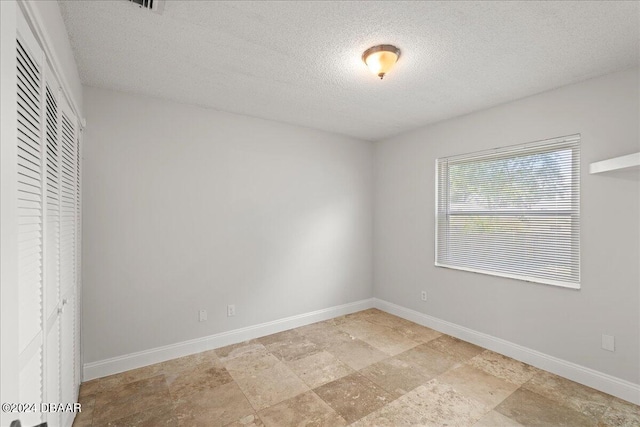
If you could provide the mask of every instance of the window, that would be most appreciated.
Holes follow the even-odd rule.
[[[573,136],[451,157],[437,159],[436,242],[436,266],[445,267],[573,288],[580,288],[580,202],[579,191],[580,135]]]

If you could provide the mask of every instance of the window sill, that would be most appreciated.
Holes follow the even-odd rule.
[[[500,277],[504,277],[527,282],[555,286],[576,290],[580,290],[580,284],[551,280],[537,278],[526,276],[490,271],[456,266],[435,262],[434,266],[439,267],[476,273]]]

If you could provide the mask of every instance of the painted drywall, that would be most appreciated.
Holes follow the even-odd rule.
[[[374,296],[378,298],[548,354],[638,384],[640,379],[640,270],[639,178],[637,171],[589,175],[589,163],[639,151],[639,69],[632,69],[583,82],[447,121],[390,139],[375,144],[374,243]],[[440,157],[528,142],[577,133],[582,135],[581,180],[581,290],[575,290],[443,268],[434,267],[435,181],[435,160]],[[601,350],[601,334],[615,335],[616,352]],[[420,290],[427,290],[428,302],[420,301]]]
[[[84,87],[87,127],[84,134],[83,217],[83,327],[84,361],[89,363],[372,297],[372,180],[373,148],[371,143],[315,130],[107,90]],[[236,317],[226,317],[227,304],[236,304]],[[209,311],[206,323],[197,321],[200,308]]]

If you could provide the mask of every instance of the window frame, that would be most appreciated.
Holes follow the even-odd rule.
[[[507,146],[457,155],[440,157],[435,159],[435,226],[434,253],[434,265],[438,267],[508,278],[532,283],[536,283],[555,286],[577,290],[581,289],[581,213],[581,133],[527,143]],[[470,161],[497,157],[501,154],[504,159],[506,154],[511,152],[513,158],[523,154],[528,150],[541,149],[548,145],[549,149],[539,153],[563,150],[563,145],[569,146],[572,151],[572,156],[577,156],[577,166],[572,168],[571,182],[573,188],[577,189],[577,197],[576,206],[569,211],[556,210],[554,211],[537,209],[537,210],[491,211],[458,211],[452,215],[459,216],[474,216],[483,215],[518,216],[525,212],[527,215],[540,216],[552,214],[559,215],[565,215],[572,218],[571,225],[571,237],[577,236],[577,248],[571,251],[571,255],[574,259],[573,264],[577,269],[577,281],[574,282],[544,278],[517,273],[511,273],[449,264],[438,261],[440,250],[440,227],[439,223],[441,218],[440,163],[444,161],[468,160]],[[446,215],[451,216],[449,191],[447,191],[446,202]],[[446,180],[450,179],[450,171],[447,169]],[[446,220],[447,227],[450,222]]]

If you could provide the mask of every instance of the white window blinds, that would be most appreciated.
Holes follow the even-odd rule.
[[[539,142],[458,156],[437,159],[436,266],[447,267],[579,289],[580,277],[580,136],[575,135]]]

